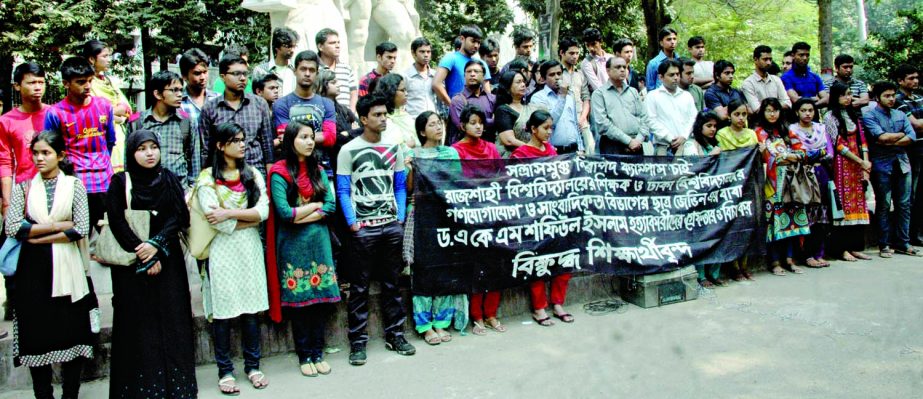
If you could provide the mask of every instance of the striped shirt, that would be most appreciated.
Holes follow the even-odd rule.
[[[246,163],[257,168],[264,176],[266,172],[266,164],[273,163],[273,152],[272,143],[275,136],[272,119],[272,113],[267,103],[262,97],[249,93],[244,94],[237,109],[232,108],[222,95],[208,100],[202,108],[199,126],[199,133],[205,138],[206,148],[211,148],[210,132],[218,125],[227,122],[233,122],[238,124],[244,129],[246,146],[245,155]]]
[[[858,79],[850,78],[849,81],[844,81],[838,78],[831,77],[823,81],[825,90],[829,91],[834,81],[839,81],[842,83],[846,84],[849,88],[854,99],[855,98],[859,98],[861,94],[868,93],[868,85],[864,82]]]
[[[199,122],[201,113],[201,109],[192,99],[184,88],[183,99],[181,103],[181,108],[189,117],[191,130],[193,138],[193,145],[194,155],[191,160],[191,171],[192,176],[197,177],[202,169],[207,153],[204,140],[204,135],[200,134],[199,127]],[[205,89],[205,101],[202,106],[211,99],[219,96],[218,93]]]
[[[73,105],[66,98],[53,106],[46,113],[44,129],[58,131],[63,134],[66,148],[65,153],[68,159],[74,165],[75,174],[83,183],[88,193],[106,193],[113,171],[110,157],[110,153],[115,144],[116,136],[113,121],[113,110],[109,101],[103,98],[91,96],[88,105]]]
[[[336,62],[332,69],[335,75],[338,89],[338,94],[336,98],[336,102],[346,107],[350,107],[351,96],[351,92],[358,89],[356,78],[350,66],[346,63],[340,62]],[[321,64],[324,69],[331,70],[327,65]]]

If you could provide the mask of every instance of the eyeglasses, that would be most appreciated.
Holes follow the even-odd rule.
[[[227,72],[226,75],[230,75],[237,78],[246,77],[250,76],[249,75],[249,72],[245,71],[236,71],[232,72]]]

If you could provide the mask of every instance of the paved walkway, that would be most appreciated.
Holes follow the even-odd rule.
[[[491,333],[486,337],[458,336],[450,343],[431,348],[415,337],[410,341],[418,347],[417,355],[405,358],[386,351],[380,341],[370,344],[369,363],[361,367],[348,366],[345,351],[328,356],[334,373],[310,379],[299,375],[294,354],[265,359],[263,369],[271,379],[271,386],[262,392],[244,386],[241,398],[310,398],[320,395],[333,398],[439,397],[444,398],[606,398],[627,397],[660,398],[920,398],[923,391],[923,259],[896,255],[894,259],[855,263],[835,262],[833,267],[779,278],[762,272],[754,283],[735,283],[705,294],[696,301],[645,310],[633,306],[601,316],[588,316],[579,304],[568,305],[578,320],[573,324],[543,328],[523,319],[505,320],[511,330],[505,334]],[[219,398],[214,366],[198,367],[201,398]],[[107,380],[84,383],[81,398],[107,398]],[[30,398],[30,391],[0,392],[0,399]]]

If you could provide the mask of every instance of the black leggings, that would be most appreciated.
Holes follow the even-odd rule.
[[[844,251],[859,252],[865,250],[865,237],[867,225],[857,225],[855,226],[837,226],[833,227],[832,238],[829,242],[829,254],[835,257],[839,258]]]
[[[62,399],[76,399],[79,393],[81,372],[84,360],[83,358],[77,358],[69,362],[62,363],[62,380],[63,390]],[[53,399],[52,373],[52,369],[51,365],[36,367],[30,367],[30,371],[33,383],[33,390],[36,399]]]

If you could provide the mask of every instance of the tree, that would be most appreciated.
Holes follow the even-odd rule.
[[[806,0],[757,0],[730,2],[723,0],[677,0],[672,3],[675,8],[677,17],[672,25],[678,32],[680,40],[678,46],[681,53],[687,54],[686,41],[691,36],[701,36],[706,40],[708,53],[707,58],[711,60],[725,59],[732,62],[736,67],[736,80],[738,84],[752,72],[752,52],[755,47],[762,44],[770,46],[774,51],[774,58],[780,62],[784,52],[790,49],[794,42],[804,41],[817,48],[817,27],[816,6]],[[817,57],[811,59],[816,70]],[[770,14],[773,18],[765,18]]]
[[[460,27],[467,25],[478,25],[485,34],[502,33],[513,20],[513,14],[504,1],[481,2],[476,0],[422,0],[417,2],[417,9],[421,17],[420,22],[420,28],[423,33],[433,44],[433,59],[438,59],[443,52],[451,51],[451,43],[458,34]]]
[[[659,31],[673,21],[672,17],[667,12],[667,0],[641,0],[642,9],[644,10],[644,17],[646,29],[647,41],[648,46],[647,51],[648,59],[654,58],[659,52]]]
[[[40,0],[0,0],[0,18],[3,22],[3,27],[0,31],[0,77],[0,87],[4,94],[4,112],[8,111],[12,105],[11,80],[13,64],[16,54],[27,60],[34,60],[50,72],[56,70],[59,66],[63,55],[67,53],[73,43],[84,40],[99,15],[96,7],[100,4],[107,4],[109,0],[62,0],[58,1]],[[60,87],[54,84],[50,84],[47,91],[49,98],[58,99]]]
[[[863,49],[865,57],[865,77],[873,81],[888,79],[893,68],[902,63],[908,63],[919,68],[923,65],[923,6],[917,6],[916,8],[897,11],[896,16],[891,22],[892,28],[877,30],[870,33],[867,45]]]
[[[592,27],[599,29],[604,39],[603,45],[607,46],[619,38],[626,37],[630,38],[640,46],[638,53],[646,46],[643,41],[637,40],[644,37],[644,27],[638,23],[642,16],[640,4],[640,0],[630,0],[622,2],[603,0],[559,0],[562,12],[560,16],[560,25],[559,38],[572,37],[581,40],[583,30]],[[528,13],[537,19],[548,12],[546,0],[519,0],[520,6]]]
[[[821,65],[821,69],[833,68],[833,16],[831,8],[832,0],[817,0],[818,8],[818,40],[820,44]]]

